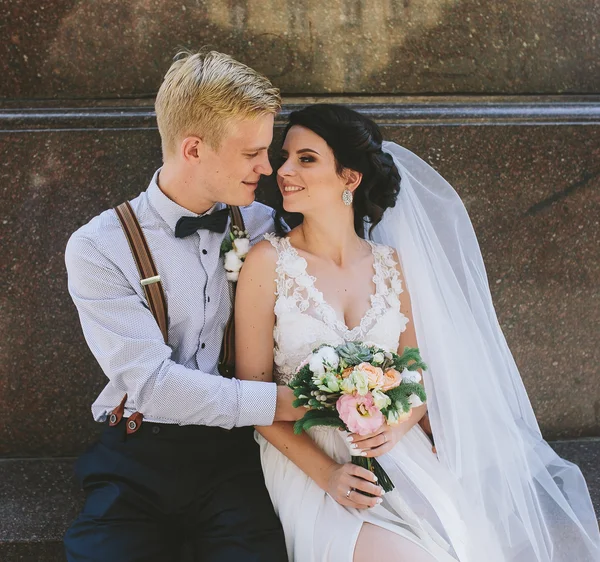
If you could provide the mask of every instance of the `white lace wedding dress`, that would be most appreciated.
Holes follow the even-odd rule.
[[[265,439],[257,433],[266,484],[276,511],[283,525],[290,562],[351,562],[357,538],[364,522],[382,527],[415,543],[440,562],[499,562],[503,559],[495,543],[494,535],[483,519],[461,500],[458,485],[451,475],[439,462],[426,435],[417,423],[390,452],[378,459],[395,484],[395,489],[385,495],[382,504],[367,510],[348,508],[339,504]],[[401,284],[391,248],[373,244],[375,293],[371,298],[371,306],[357,327],[349,330],[315,287],[315,278],[307,274],[307,264],[286,239],[268,235],[268,239],[278,251],[277,276],[276,325],[274,331],[275,355],[275,381],[283,385],[290,381],[297,366],[319,344],[339,345],[345,341],[371,341],[390,351],[397,351],[400,335],[409,320],[400,312]],[[338,463],[349,462],[351,458],[343,433],[334,428],[317,427],[308,431],[314,441]]]

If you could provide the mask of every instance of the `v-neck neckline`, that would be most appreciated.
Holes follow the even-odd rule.
[[[283,238],[294,256],[298,259],[303,260],[304,264],[303,272],[310,280],[310,284],[306,285],[308,296],[312,301],[315,309],[323,322],[333,329],[337,329],[344,334],[347,339],[355,338],[357,334],[361,332],[365,333],[363,326],[373,317],[377,315],[382,306],[380,300],[381,295],[380,288],[382,277],[381,262],[377,253],[375,244],[369,240],[365,240],[370,246],[373,257],[373,275],[372,280],[375,286],[375,292],[369,295],[370,305],[361,318],[358,324],[352,328],[349,328],[344,320],[340,319],[335,309],[325,298],[323,292],[318,289],[315,285],[316,277],[312,275],[308,272],[308,262],[300,255],[298,251],[291,243],[288,236]],[[328,315],[323,309],[326,309],[329,313]]]

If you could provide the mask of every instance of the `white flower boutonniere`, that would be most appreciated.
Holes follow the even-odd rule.
[[[223,240],[221,247],[221,255],[224,256],[224,265],[226,272],[227,279],[233,282],[237,282],[241,268],[250,248],[250,240],[247,231],[243,231],[233,225],[228,237]]]

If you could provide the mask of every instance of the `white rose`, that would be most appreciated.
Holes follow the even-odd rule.
[[[418,383],[422,380],[421,374],[417,371],[411,371],[405,368],[401,374],[403,382],[407,382],[414,383]]]
[[[356,389],[355,385],[350,376],[341,381],[340,386],[341,391],[346,394],[352,394]]]
[[[409,403],[413,408],[422,405],[423,403],[419,397],[415,394],[411,394],[408,398]]]
[[[369,390],[369,385],[368,374],[362,371],[356,369],[351,373],[350,378],[355,386],[358,393],[363,396],[367,394]]]
[[[381,352],[375,353],[372,360],[375,365],[379,365],[383,363],[385,358],[384,354]]]
[[[243,263],[234,251],[232,250],[225,254],[225,258],[224,265],[225,269],[229,272],[239,272],[243,264]]]
[[[322,359],[323,363],[327,363],[330,368],[335,369],[339,366],[339,356],[333,348],[329,346],[325,346],[320,349],[318,353]]]
[[[226,271],[226,276],[228,281],[235,282],[237,282],[239,278],[239,272],[235,271],[231,272],[230,271]]]
[[[247,238],[238,238],[233,240],[232,244],[236,254],[241,258],[247,255],[249,251],[250,247],[250,240]]]
[[[384,393],[378,390],[372,390],[372,394],[375,406],[380,410],[381,410],[387,407],[391,404],[391,399]]]

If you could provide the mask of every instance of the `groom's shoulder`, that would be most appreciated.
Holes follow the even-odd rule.
[[[76,230],[70,237],[67,244],[66,252],[67,256],[75,257],[86,253],[88,258],[93,254],[103,254],[108,257],[116,249],[121,246],[123,242],[127,243],[123,234],[123,230],[114,208],[110,208],[97,215]],[[142,199],[143,193],[129,202],[137,217],[144,207]]]
[[[262,240],[264,234],[275,232],[275,210],[264,204],[256,201],[245,207],[240,207],[241,212],[252,243]]]

